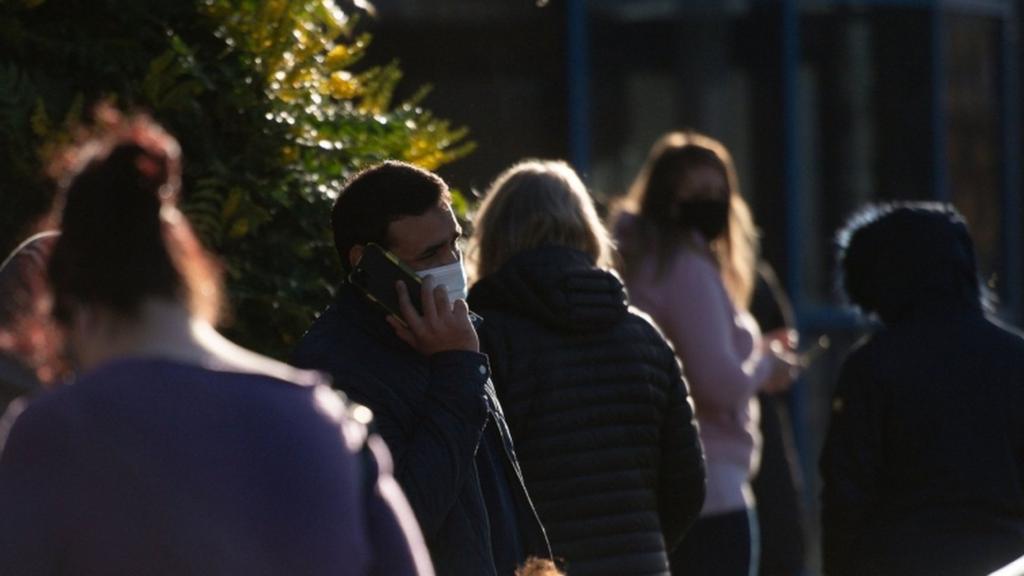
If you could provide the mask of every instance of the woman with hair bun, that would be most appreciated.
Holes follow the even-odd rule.
[[[110,109],[100,109],[98,126],[59,160],[63,229],[49,262],[56,320],[64,327],[79,376],[76,381],[34,401],[13,425],[0,465],[0,551],[5,574],[422,574],[431,572],[416,526],[396,484],[389,475],[387,451],[357,423],[317,373],[297,370],[239,347],[220,336],[213,326],[221,299],[217,263],[203,250],[178,207],[181,168],[178,142],[145,116],[122,117]]]

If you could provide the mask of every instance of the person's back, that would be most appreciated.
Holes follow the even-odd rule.
[[[829,429],[821,455],[823,564],[829,576],[872,574],[969,576],[988,573],[1024,553],[1024,348],[1024,338],[985,319],[973,245],[964,220],[951,205],[909,203],[873,206],[853,216],[839,235],[842,285],[851,302],[880,320],[882,327],[846,358],[840,372]]]
[[[0,570],[5,574],[191,574],[209,576],[243,574],[295,574],[404,575],[433,573],[407,503],[390,475],[390,461],[382,442],[346,416],[344,403],[312,372],[297,370],[233,344],[215,330],[221,285],[214,259],[201,247],[177,205],[180,181],[180,149],[173,138],[144,116],[124,118],[111,109],[97,109],[99,126],[61,156],[68,164],[60,174],[61,235],[54,246],[47,270],[53,297],[53,316],[64,331],[79,379],[33,401],[14,423],[0,461]]]
[[[36,402],[17,421],[0,472],[0,505],[7,517],[32,519],[4,535],[0,547],[5,569],[17,574],[50,573],[43,566],[74,574],[366,574],[375,560],[365,530],[368,523],[364,478],[347,442],[359,445],[358,428],[341,431],[342,402],[310,372],[287,381],[264,375],[206,368],[172,361],[146,358],[114,361],[93,371],[74,384]]]
[[[470,291],[470,304],[482,315],[481,344],[490,357],[494,378],[523,466],[524,477],[549,536],[555,556],[565,561],[565,570],[574,575],[668,574],[668,551],[676,546],[699,512],[704,496],[703,456],[685,386],[676,357],[656,328],[645,318],[630,310],[622,282],[605,268],[611,245],[582,183],[569,167],[560,162],[526,161],[507,170],[497,178],[477,216],[478,272],[482,277]]]
[[[667,548],[675,547],[700,510],[704,491],[700,446],[675,356],[654,327],[645,319],[628,310],[622,285],[611,273],[594,268],[580,252],[551,248],[524,253],[510,261],[500,272],[482,279],[471,291],[470,303],[485,319],[481,329],[482,345],[489,354],[498,392],[503,401],[528,487],[548,534],[555,556],[564,559],[570,575],[668,574]]]
[[[843,558],[851,574],[964,575],[987,573],[1024,552],[1024,423],[1024,338],[1003,329],[978,314],[967,313],[955,318],[944,317],[903,324],[882,330],[847,358],[833,417],[846,421],[842,435],[833,433],[822,460],[830,491],[845,493],[846,502],[827,511],[831,531],[839,532],[833,519],[870,496],[870,504],[856,537],[857,558],[868,563],[857,570],[854,559]]]

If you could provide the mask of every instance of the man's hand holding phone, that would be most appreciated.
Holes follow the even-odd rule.
[[[387,321],[399,337],[424,356],[430,356],[438,352],[458,350],[479,352],[479,339],[470,320],[468,307],[465,301],[460,299],[453,303],[449,302],[446,288],[442,285],[436,287],[432,276],[423,279],[420,294],[423,313],[419,313],[413,305],[405,282],[397,281],[395,287],[398,297],[402,320],[393,315],[387,317]]]

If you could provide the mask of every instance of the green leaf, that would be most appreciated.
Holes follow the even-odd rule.
[[[0,20],[0,172],[6,179],[0,221],[0,248],[10,248],[19,232],[49,203],[38,151],[63,143],[99,96],[109,96],[125,106],[147,108],[182,143],[184,173],[183,209],[203,243],[221,255],[232,313],[227,333],[243,345],[282,359],[313,318],[330,300],[341,273],[330,230],[330,208],[343,182],[357,170],[385,159],[405,157],[433,168],[466,156],[474,147],[465,128],[435,116],[423,106],[431,88],[421,87],[407,100],[396,105],[393,98],[402,79],[401,65],[394,61],[379,67],[362,65],[370,48],[386,53],[388,47],[376,45],[358,12],[340,13],[330,0],[191,0],[139,3],[135,0],[105,0],[101,2],[69,2],[41,17],[23,10],[5,10]],[[324,97],[323,83],[340,70],[361,83],[351,98]],[[38,135],[29,123],[39,101],[46,116],[37,118]],[[465,214],[469,198],[455,193],[456,211]],[[339,44],[347,48],[329,60],[328,53]]]

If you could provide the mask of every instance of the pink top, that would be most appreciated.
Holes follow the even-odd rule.
[[[748,481],[759,460],[760,437],[757,431],[758,413],[753,397],[771,373],[770,358],[761,354],[761,335],[757,323],[747,311],[737,311],[729,298],[716,265],[704,242],[696,249],[680,249],[675,253],[661,276],[657,275],[657,259],[652,253],[633,265],[627,283],[632,303],[649,314],[662,329],[681,360],[694,402],[707,463],[707,496],[701,514],[704,516],[744,509],[752,503]]]

